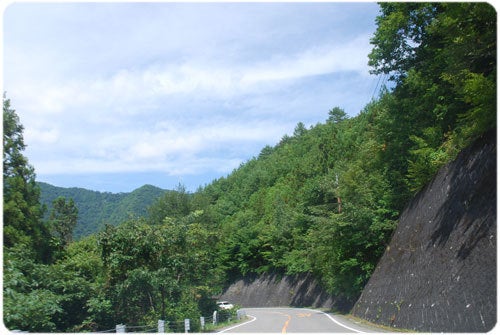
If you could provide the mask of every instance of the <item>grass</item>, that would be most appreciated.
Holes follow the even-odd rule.
[[[391,332],[412,333],[413,333],[417,332],[415,330],[399,328],[373,323],[369,321],[355,316],[351,314],[339,314],[341,315],[347,319],[357,324],[365,325],[366,326],[384,331]]]
[[[243,317],[242,319],[238,320],[236,318],[228,321],[220,322],[215,325],[211,324],[207,325],[205,325],[205,328],[203,332],[214,332],[221,329],[229,326],[234,325],[247,320],[249,318],[247,317]]]

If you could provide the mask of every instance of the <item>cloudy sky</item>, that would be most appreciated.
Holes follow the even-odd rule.
[[[357,115],[370,100],[377,85],[377,78],[369,73],[367,56],[371,49],[369,41],[375,31],[375,20],[379,7],[374,3],[174,3],[14,3],[3,9],[3,88],[25,127],[26,153],[37,174],[37,180],[65,187],[77,186],[100,191],[128,192],[145,184],[171,189],[181,182],[191,191],[229,173],[242,163],[257,155],[264,146],[277,144],[285,134],[291,135],[297,123],[302,121],[307,127],[325,121],[331,108],[339,106],[352,116]]]

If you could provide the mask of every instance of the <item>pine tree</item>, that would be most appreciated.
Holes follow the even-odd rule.
[[[62,247],[66,247],[70,243],[72,242],[73,235],[73,231],[77,223],[78,217],[78,210],[75,204],[73,199],[65,200],[67,199],[63,197],[59,197],[53,201],[53,207],[50,215],[51,229],[52,235],[56,240],[57,244]]]
[[[47,230],[41,220],[43,212],[39,201],[40,191],[35,180],[36,176],[34,170],[23,153],[26,147],[23,137],[24,128],[20,123],[19,118],[14,109],[11,108],[10,101],[4,94],[3,101],[3,195],[4,249],[20,244],[35,250],[41,260],[48,260]]]

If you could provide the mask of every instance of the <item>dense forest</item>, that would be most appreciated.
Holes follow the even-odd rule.
[[[123,193],[98,192],[76,187],[68,188],[58,187],[42,182],[38,182],[41,191],[40,196],[41,204],[46,207],[45,214],[46,219],[53,208],[53,202],[59,197],[63,197],[67,199],[73,199],[74,203],[78,210],[78,221],[73,231],[73,238],[77,240],[82,237],[95,233],[106,224],[117,225],[132,216],[143,216],[147,214],[147,208],[152,205],[155,201],[167,191],[151,185],[145,185],[131,192]]]
[[[329,292],[350,301],[355,301],[380,258],[396,225],[399,214],[412,196],[446,163],[481,134],[496,126],[496,11],[487,3],[382,3],[368,58],[373,74],[387,75],[394,85],[383,91],[356,116],[349,118],[339,106],[325,112],[325,121],[309,128],[299,122],[292,136],[284,136],[277,145],[264,147],[258,156],[247,161],[231,173],[192,193],[179,186],[177,190],[163,194],[143,215],[129,217],[117,226],[107,224],[98,232],[75,242],[71,233],[79,210],[72,199],[57,198],[49,215],[44,215],[34,169],[24,156],[23,128],[8,98],[3,99],[4,137],[4,254],[4,322],[7,328],[41,332],[106,330],[118,324],[154,324],[158,319],[179,320],[206,315],[215,308],[213,297],[231,280],[245,274],[270,272],[295,273],[312,273]]]

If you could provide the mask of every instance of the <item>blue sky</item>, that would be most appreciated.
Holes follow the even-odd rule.
[[[371,99],[378,79],[369,73],[367,56],[371,49],[369,41],[376,29],[375,18],[378,14],[378,5],[372,2],[266,3],[169,3],[43,3],[12,3],[3,11],[3,88],[25,127],[26,154],[37,173],[37,180],[65,187],[82,187],[99,191],[128,192],[145,184],[171,189],[181,182],[191,191],[229,173],[254,156],[266,145],[274,146],[286,134],[291,134],[299,121],[308,127],[325,121],[331,108],[339,106],[352,116],[357,115]]]

